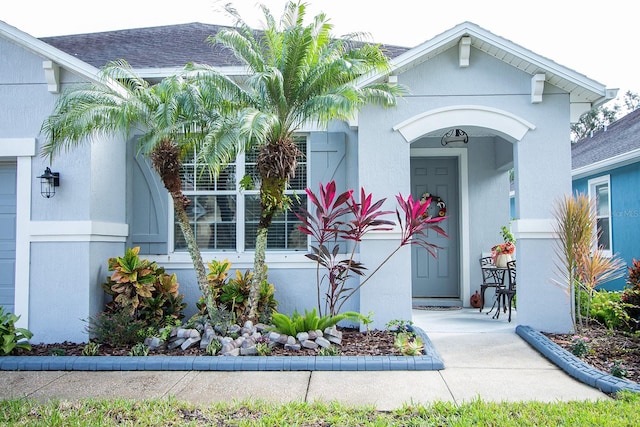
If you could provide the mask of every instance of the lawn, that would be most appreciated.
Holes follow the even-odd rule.
[[[349,407],[335,403],[292,403],[276,405],[257,402],[241,402],[209,405],[197,405],[172,399],[133,401],[129,400],[98,400],[37,402],[32,400],[0,400],[0,425],[23,426],[169,426],[173,425],[188,426],[372,426],[533,426],[640,426],[640,395],[624,392],[614,398],[593,402],[569,402],[547,403],[530,402],[506,403],[490,403],[479,400],[459,405],[451,403],[438,402],[425,406],[407,406],[391,412],[381,412],[369,407]]]

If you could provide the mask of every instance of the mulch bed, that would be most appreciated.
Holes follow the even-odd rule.
[[[343,333],[340,355],[345,356],[370,356],[401,355],[394,347],[394,334],[388,331],[377,331],[363,332],[353,329],[340,329]],[[51,344],[34,344],[31,351],[19,349],[14,352],[15,355],[28,356],[49,356],[53,354],[71,356],[81,356],[84,344],[79,344],[67,342]],[[186,356],[206,355],[205,351],[196,346],[185,351],[178,349],[150,352],[149,355]],[[316,356],[318,351],[311,349],[302,349],[298,351],[285,350],[282,346],[276,346],[271,350],[270,356]],[[132,349],[121,347],[113,347],[106,345],[100,345],[98,356],[127,356]]]
[[[640,384],[640,335],[635,335],[619,331],[610,330],[600,325],[593,324],[577,334],[544,334],[551,340],[566,350],[571,351],[573,337],[577,335],[581,337],[585,337],[589,339],[589,352],[581,357],[582,360],[594,367],[606,373],[611,373],[611,367],[617,360],[627,372],[626,378]]]

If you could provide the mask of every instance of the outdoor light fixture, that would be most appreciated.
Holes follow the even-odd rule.
[[[467,133],[460,129],[452,129],[443,135],[441,139],[441,146],[445,146],[450,143],[457,142],[468,143],[468,137]]]
[[[55,188],[59,186],[60,180],[58,172],[52,172],[49,167],[46,167],[45,172],[41,175],[37,177],[40,178],[41,190],[41,195],[46,198],[50,198],[54,196],[56,191]]]

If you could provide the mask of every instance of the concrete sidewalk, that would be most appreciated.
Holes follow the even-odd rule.
[[[131,371],[102,372],[22,371],[0,371],[0,399],[25,397],[38,400],[96,398],[121,398],[140,399],[170,397],[200,403],[252,399],[259,399],[271,402],[306,401],[338,401],[346,405],[372,405],[381,410],[397,409],[406,403],[426,403],[437,401],[465,402],[478,398],[488,401],[516,401],[533,400],[546,402],[559,401],[609,399],[607,395],[570,377],[532,348],[515,333],[515,319],[510,323],[503,317],[496,319],[475,309],[460,309],[443,311],[413,310],[413,323],[425,331],[444,361],[445,369],[440,371],[300,371],[273,372]]]

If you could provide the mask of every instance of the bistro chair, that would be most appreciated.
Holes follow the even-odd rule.
[[[502,299],[502,308],[506,314],[508,306],[508,321],[511,322],[511,315],[513,300],[516,294],[516,261],[509,261],[507,264],[507,271],[508,285],[504,287],[496,288],[496,300],[498,308],[493,318],[499,318]]]
[[[480,312],[482,312],[484,305],[484,296],[487,288],[495,288],[496,290],[499,288],[504,287],[504,271],[497,268],[493,261],[492,257],[488,256],[489,257],[482,257],[479,259],[482,275],[482,283],[480,287],[481,303],[480,308]],[[495,300],[492,309],[495,305]]]

